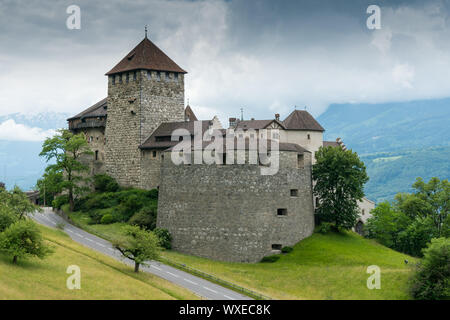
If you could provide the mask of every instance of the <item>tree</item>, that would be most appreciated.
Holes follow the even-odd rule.
[[[53,251],[45,245],[39,230],[31,220],[19,220],[8,227],[0,235],[0,251],[4,252],[4,253],[13,257],[12,263],[16,264],[19,259],[26,258],[34,256],[42,259]]]
[[[16,185],[12,191],[8,191],[4,189],[0,189],[0,207],[5,207],[9,209],[19,220],[25,218],[26,214],[34,212],[41,209],[30,201],[25,193],[21,191],[22,190],[18,187]]]
[[[450,210],[450,185],[447,179],[441,180],[436,177],[431,178],[426,184],[420,176],[413,185],[413,187],[416,191],[413,195],[422,201],[422,202],[427,204],[429,214],[433,220],[439,236],[441,236],[444,222],[449,214]]]
[[[314,195],[320,199],[316,211],[322,221],[334,222],[337,228],[351,229],[355,225],[358,214],[358,203],[364,196],[363,186],[369,180],[364,163],[359,158],[357,153],[337,147],[322,147],[315,153],[316,163],[312,168],[313,179],[315,180]]]
[[[5,206],[1,205],[0,206],[0,233],[2,232],[15,222],[17,221],[17,217],[12,210]]]
[[[417,267],[416,273],[414,275],[411,282],[411,293],[415,299],[431,300],[442,299],[450,299],[450,239],[446,238],[439,238],[437,239],[432,239],[427,248],[423,249],[424,257]]]
[[[82,187],[80,183],[88,181],[88,178],[83,177],[82,173],[89,171],[89,167],[80,162],[80,158],[84,155],[91,155],[94,153],[90,149],[85,137],[82,133],[78,134],[74,134],[68,130],[64,129],[60,129],[56,135],[45,140],[40,156],[45,157],[47,162],[53,159],[56,163],[48,166],[45,172],[52,172],[52,174],[60,173],[63,174],[63,180],[57,185],[63,190],[67,190],[69,199],[70,209],[72,212],[74,208],[74,195],[78,195],[87,190],[87,187]]]
[[[134,271],[137,273],[141,264],[145,264],[145,261],[157,259],[159,255],[159,249],[157,236],[136,226],[126,226],[124,232],[126,238],[117,239],[113,241],[113,245],[124,257],[134,261],[135,265]]]
[[[46,170],[41,179],[37,181],[36,187],[40,194],[40,203],[46,205],[51,204],[54,199],[56,195],[60,194],[62,191],[62,184],[64,180],[63,173],[60,171],[55,170],[52,168]]]

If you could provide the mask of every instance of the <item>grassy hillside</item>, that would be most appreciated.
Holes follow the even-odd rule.
[[[198,299],[198,297],[186,290],[160,278],[146,273],[134,274],[132,268],[111,258],[93,251],[74,242],[63,232],[39,226],[47,243],[53,247],[55,252],[44,260],[34,259],[26,261],[19,261],[19,265],[12,265],[9,257],[0,255],[0,299],[148,299],[157,300],[162,299],[166,300],[179,299]],[[78,265],[81,270],[81,290],[70,290],[66,288],[66,281],[69,276],[66,272],[68,265]]]
[[[333,233],[325,235],[317,233],[295,245],[293,252],[283,255],[276,263],[259,263],[251,264],[219,262],[173,252],[165,252],[164,256],[172,260],[203,271],[261,293],[276,299],[409,299],[407,291],[407,283],[415,259],[382,246],[372,241],[363,238],[353,233],[339,234]],[[369,265],[378,265],[381,269],[381,290],[369,290],[365,284],[369,275],[366,271]],[[405,258],[411,261],[407,266],[404,262]]]

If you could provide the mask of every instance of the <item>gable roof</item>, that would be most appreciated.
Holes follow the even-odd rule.
[[[338,147],[341,145],[336,141],[323,141],[323,147],[327,147],[329,146],[334,147]]]
[[[197,117],[196,116],[193,111],[189,105],[188,104],[185,110],[185,120],[188,121],[198,121]]]
[[[66,120],[68,120],[68,121],[81,118],[89,118],[106,117],[107,113],[107,98],[105,98],[78,114]]]
[[[121,60],[121,61],[105,75],[109,75],[127,71],[142,69],[150,70],[163,71],[182,73],[188,73],[180,67],[152,42],[146,37],[142,41]]]
[[[294,110],[283,122],[287,130],[299,130],[320,131],[326,131],[314,118],[314,117],[304,110]]]
[[[184,129],[188,130],[192,137],[194,134],[194,121],[187,121],[185,122],[170,122],[162,123],[152,134],[139,148],[142,149],[165,149],[174,146],[180,142],[178,141],[157,141],[157,137],[170,137],[175,129]],[[209,128],[212,123],[212,120],[202,120],[202,134]]]
[[[260,129],[264,129],[268,127],[272,122],[276,122],[278,124],[283,128],[285,128],[285,125],[281,122],[275,119],[270,119],[272,120],[247,120],[239,121],[236,126],[236,129],[244,129],[242,130],[253,129],[257,130]]]

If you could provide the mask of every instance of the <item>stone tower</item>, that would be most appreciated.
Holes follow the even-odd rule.
[[[106,172],[117,180],[121,186],[141,187],[141,151],[139,147],[162,122],[184,121],[184,76],[186,72],[173,61],[153,43],[146,37],[132,50],[112,69],[106,75],[108,76],[107,119],[105,134],[106,141],[105,148],[105,164]]]

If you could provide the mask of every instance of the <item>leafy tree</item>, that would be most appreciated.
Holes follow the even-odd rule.
[[[46,256],[51,253],[51,249],[45,245],[39,230],[31,220],[19,220],[8,227],[5,231],[0,234],[0,251],[4,252],[4,253],[13,257],[13,263],[16,264],[19,259],[35,256],[42,259]]]
[[[159,245],[163,248],[168,249],[170,250],[172,247],[172,237],[168,230],[166,229],[159,228],[155,228],[154,231],[155,235],[157,236],[159,241]]]
[[[152,260],[158,258],[160,249],[158,243],[158,237],[152,233],[144,230],[136,226],[125,226],[124,231],[125,237],[120,239],[113,240],[113,245],[124,257],[134,261],[135,265],[134,271],[137,273],[141,264],[145,264],[145,261]]]
[[[41,209],[30,201],[25,193],[21,191],[22,190],[18,187],[16,185],[12,191],[8,191],[4,189],[0,189],[0,207],[5,207],[15,214],[18,219],[23,219],[26,214],[34,212]]]
[[[101,192],[115,192],[119,190],[119,185],[114,178],[110,177],[109,175],[103,174],[98,174],[93,177],[94,181],[94,187],[96,191]]]
[[[19,219],[17,217],[12,210],[7,207],[6,206],[0,205],[0,233],[2,232],[11,225]]]
[[[437,239],[432,239],[427,248],[423,249],[424,257],[417,267],[416,273],[414,275],[411,282],[411,294],[416,299],[428,300],[445,299],[450,299],[450,239],[446,238],[439,238]]]
[[[445,180],[441,180],[436,177],[431,178],[426,184],[420,176],[413,185],[413,187],[416,191],[413,195],[422,201],[422,202],[427,204],[426,208],[428,209],[429,213],[433,220],[439,236],[441,236],[443,224],[450,212],[450,185],[447,179]]]
[[[317,209],[317,213],[322,221],[330,222],[334,222],[337,228],[351,229],[355,225],[358,214],[358,201],[364,197],[363,185],[369,180],[364,163],[359,158],[357,153],[337,147],[321,147],[315,155],[317,161],[312,170],[313,178],[315,180],[314,193],[320,200]]]
[[[62,192],[62,186],[64,179],[62,172],[52,168],[46,170],[42,178],[38,180],[36,186],[37,190],[39,190],[40,194],[40,203],[47,205],[52,203],[56,196]]]
[[[46,170],[48,172],[52,172],[52,174],[61,173],[63,176],[63,181],[59,183],[57,187],[67,191],[69,198],[70,210],[73,211],[74,207],[74,195],[78,195],[89,189],[87,187],[83,187],[81,184],[89,179],[81,175],[89,170],[88,166],[84,165],[80,160],[84,155],[91,155],[94,153],[90,150],[84,135],[81,133],[76,135],[65,129],[60,129],[56,135],[45,140],[40,156],[46,158],[47,162],[53,159],[56,163],[48,166]]]
[[[398,210],[387,201],[377,205],[377,207],[371,211],[372,217],[367,220],[366,227],[368,237],[377,239],[382,244],[391,248],[397,248],[399,243],[399,233],[407,228],[411,221],[412,220],[402,212]]]

